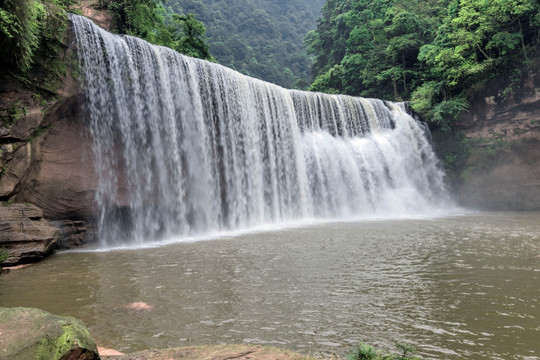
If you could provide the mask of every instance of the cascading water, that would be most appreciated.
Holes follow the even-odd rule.
[[[409,116],[400,105],[376,100],[289,90],[242,75],[220,65],[184,56],[167,48],[151,45],[137,38],[110,34],[83,17],[71,15],[82,69],[88,120],[97,172],[100,178],[96,196],[99,236],[105,246],[119,241],[140,242],[172,236],[201,234],[230,229],[241,229],[261,224],[315,217],[334,218],[373,214],[397,216],[405,214],[431,212],[447,200],[442,173],[422,125]],[[119,190],[124,187],[130,189],[125,193]]]

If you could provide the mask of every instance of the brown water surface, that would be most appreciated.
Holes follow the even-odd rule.
[[[445,359],[540,359],[540,213],[479,213],[436,219],[350,222],[291,228],[202,242],[181,243],[148,249],[58,254],[38,264],[0,276],[0,306],[29,306],[41,308],[56,314],[76,316],[84,321],[99,345],[127,352],[145,349],[216,343],[250,343],[271,344],[305,353],[314,352],[345,354],[360,340],[392,351],[396,342],[413,343],[422,357]],[[124,307],[133,302],[143,302],[153,307],[149,310],[137,310]]]

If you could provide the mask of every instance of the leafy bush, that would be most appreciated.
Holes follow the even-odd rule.
[[[407,345],[401,344],[395,345],[400,349],[401,353],[399,354],[385,354],[375,349],[371,346],[360,342],[359,346],[355,347],[352,352],[345,357],[349,360],[419,360],[420,358],[411,355],[414,353],[415,349]]]
[[[168,47],[189,56],[200,58],[213,61],[214,59],[209,53],[206,35],[206,29],[204,25],[196,19],[194,15],[190,14],[186,15],[180,15],[172,13],[167,13],[159,0],[120,0],[116,1],[108,0],[103,2],[103,6],[111,12],[115,20],[115,27],[117,32],[139,37],[151,43]]]
[[[2,0],[0,3],[0,31],[2,35],[0,38],[0,62],[2,66],[10,70],[20,72],[25,72],[29,70],[33,63],[34,59],[33,55],[40,43],[40,33],[45,14],[43,6],[38,0]]]

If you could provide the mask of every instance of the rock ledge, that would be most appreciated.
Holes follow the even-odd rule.
[[[0,203],[0,248],[4,248],[8,250],[10,256],[3,265],[8,266],[38,261],[55,251],[58,229],[44,219],[42,211],[34,205],[15,203],[17,204]]]

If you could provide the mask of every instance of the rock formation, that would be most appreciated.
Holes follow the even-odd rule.
[[[540,57],[535,64],[524,73],[518,82],[510,83],[507,77],[496,79],[483,87],[472,96],[470,111],[463,116],[461,124],[470,145],[470,155],[460,183],[458,184],[456,194],[463,205],[488,210],[540,210]]]
[[[78,66],[74,61],[75,57],[70,48],[71,36],[67,33],[62,46],[65,50],[62,55],[68,69],[67,73],[60,81],[55,94],[48,94],[49,89],[45,90],[41,89],[39,84],[28,86],[6,74],[0,75],[0,201],[9,202],[31,203],[43,210],[43,216],[60,228],[58,244],[60,248],[71,248],[92,240],[91,232],[93,227],[87,225],[86,221],[92,221],[93,211],[93,191],[97,183],[88,136],[85,132],[84,119],[80,114],[78,82],[73,74]],[[0,214],[0,221],[6,220]]]
[[[96,345],[82,322],[74,318],[56,316],[41,310],[32,308],[0,308],[0,359],[20,360],[35,359],[78,360],[100,360]]]
[[[0,207],[0,248],[6,248],[9,254],[9,258],[5,261],[3,265],[16,265],[22,263],[28,263],[37,261],[55,251],[58,229],[43,219],[42,211],[35,206],[28,204],[2,204]]]

